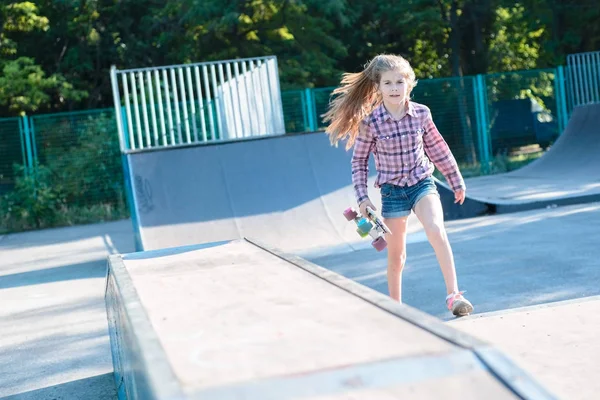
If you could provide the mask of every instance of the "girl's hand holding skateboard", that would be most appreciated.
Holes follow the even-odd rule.
[[[369,199],[367,199],[362,202],[359,205],[360,214],[364,217],[368,219],[367,208],[368,207],[369,207],[375,211],[376,210],[378,210],[376,208]]]

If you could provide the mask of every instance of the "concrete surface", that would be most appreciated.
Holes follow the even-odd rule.
[[[460,290],[467,290],[465,295],[473,302],[476,313],[488,312],[595,295],[600,295],[600,248],[598,234],[600,223],[600,202],[584,205],[570,206],[446,222],[447,229],[454,254]],[[403,301],[408,304],[444,320],[451,318],[445,307],[445,285],[433,250],[423,234],[409,235],[407,247],[407,260],[403,276]],[[350,253],[338,252],[330,254],[308,253],[302,255],[308,260],[346,276],[387,295],[387,279],[386,274],[387,252],[380,253],[367,249]]]
[[[471,316],[450,322],[451,326],[480,338],[496,345],[514,360],[537,377],[547,388],[562,398],[576,400],[588,400],[597,399],[600,388],[598,357],[600,353],[600,342],[597,337],[600,330],[600,295],[586,298],[560,302],[553,302],[538,306],[526,307],[511,310]]]
[[[114,399],[116,393],[113,378],[104,299],[107,254],[131,251],[133,246],[131,221],[121,221],[112,223],[38,231],[7,235],[0,240],[0,398],[15,400],[85,399],[90,400]]]
[[[34,232],[0,237],[0,300],[4,306],[0,312],[3,329],[0,338],[0,396],[14,400],[75,398],[72,393],[89,393],[87,399],[103,399],[115,393],[103,301],[106,255],[133,251],[131,221]],[[448,228],[455,251],[461,286],[473,300],[478,313],[544,303],[565,299],[576,299],[599,294],[597,268],[600,252],[596,236],[600,213],[600,203],[448,222]],[[406,303],[446,320],[451,319],[443,307],[443,281],[431,249],[422,233],[416,232],[409,236],[409,256],[404,278],[404,293]],[[317,262],[386,294],[384,255],[369,249],[352,253],[334,262],[339,253],[311,255]],[[587,314],[586,307],[583,314],[570,311],[551,321],[532,320],[528,326],[555,339],[571,324],[576,328],[570,330],[567,346],[586,349],[590,362],[596,359],[594,313]],[[561,367],[553,372],[551,389],[578,387],[572,394],[581,396],[595,389],[594,369],[579,362],[573,368],[582,371],[580,375],[560,373],[572,364],[570,354],[560,350],[563,342],[548,343]],[[518,362],[523,361],[516,352],[491,336],[480,336],[497,344]],[[523,367],[546,384],[547,378],[526,359]],[[527,335],[513,336],[512,346],[531,343]],[[568,315],[577,315],[580,322],[568,320]],[[473,327],[473,334],[486,328]],[[13,368],[17,359],[22,368]]]
[[[531,398],[552,398],[517,368],[512,368],[510,362],[483,343],[444,327],[442,323],[329,271],[242,240],[211,245],[143,252],[111,257],[107,298],[110,317],[113,308],[127,310],[128,317],[109,325],[117,332],[115,344],[130,343],[144,355],[124,367],[123,376],[130,392],[149,393],[147,386],[171,385],[175,381],[190,399],[221,399],[248,398],[265,400],[308,398],[330,399],[343,398],[399,399],[411,393],[433,399],[443,393],[445,398],[478,398],[485,391],[490,398],[521,398],[514,391]],[[460,392],[453,392],[452,377],[462,382]],[[162,394],[183,398],[177,390]],[[171,368],[176,380],[164,375]],[[163,374],[153,373],[154,368],[162,368]],[[162,349],[150,349],[158,342]],[[491,356],[481,358],[480,351]]]

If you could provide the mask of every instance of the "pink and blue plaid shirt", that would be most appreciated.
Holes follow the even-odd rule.
[[[457,163],[446,142],[441,135],[433,121],[430,110],[427,106],[409,101],[409,108],[405,117],[398,121],[394,120],[383,104],[378,107],[362,122],[364,131],[356,138],[352,159],[352,177],[356,198],[359,203],[368,198],[367,184],[369,155],[373,152],[377,171],[375,187],[379,188],[383,183],[389,183],[401,186],[412,186],[433,173],[435,166],[443,174],[453,191],[466,188],[464,181],[458,167]]]

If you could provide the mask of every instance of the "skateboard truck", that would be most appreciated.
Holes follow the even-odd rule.
[[[367,218],[364,217],[353,208],[349,208],[344,211],[344,215],[348,221],[354,221],[357,226],[357,233],[362,237],[370,236],[373,238],[372,245],[377,251],[381,251],[387,247],[387,243],[384,237],[385,233],[392,233],[379,216],[375,212],[374,210],[367,206]]]

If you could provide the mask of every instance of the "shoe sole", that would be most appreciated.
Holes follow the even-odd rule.
[[[454,308],[453,314],[456,316],[466,316],[472,313],[473,309],[473,307],[470,303],[459,300],[456,301],[456,305]]]

